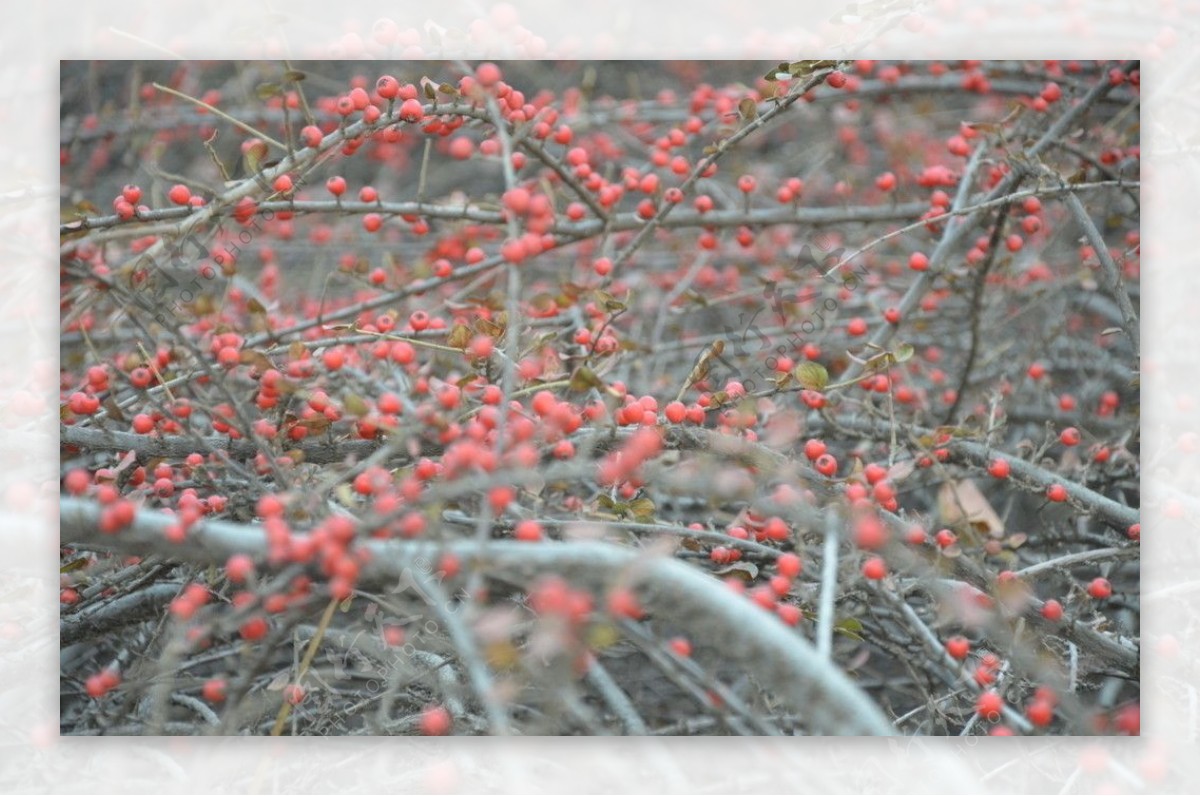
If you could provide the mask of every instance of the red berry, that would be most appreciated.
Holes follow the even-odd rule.
[[[227,689],[227,683],[224,679],[218,678],[206,680],[202,687],[202,696],[206,701],[216,703],[224,701]]]
[[[915,252],[910,255],[909,262],[909,269],[921,272],[928,270],[929,261],[927,255],[921,252]]]
[[[484,335],[479,335],[471,340],[469,347],[469,352],[472,357],[478,359],[485,359],[490,357],[494,350],[494,341],[490,336]]]
[[[871,580],[882,580],[887,574],[887,568],[886,564],[882,558],[876,556],[867,559],[862,566],[862,572],[863,576]]]
[[[341,348],[332,348],[325,351],[322,355],[322,362],[328,370],[335,371],[341,369],[344,365],[346,361],[345,351]]]
[[[1063,502],[1067,500],[1068,496],[1066,488],[1060,484],[1052,484],[1047,490],[1047,496],[1051,501],[1058,502]]]
[[[954,636],[947,640],[945,644],[946,649],[949,655],[956,660],[964,660],[968,655],[970,651],[970,644],[969,640],[962,636]]]
[[[1059,601],[1050,598],[1043,605],[1041,611],[1042,616],[1049,621],[1056,622],[1062,618],[1064,612],[1063,607]]]
[[[1110,597],[1112,593],[1111,583],[1106,579],[1101,577],[1097,577],[1090,582],[1087,588],[1088,595],[1095,599],[1104,599]]]
[[[168,197],[172,203],[179,205],[187,205],[191,198],[191,194],[190,190],[187,186],[180,184],[176,184],[168,191]]]
[[[308,125],[303,128],[300,133],[300,137],[306,147],[315,148],[320,145],[324,137],[320,128],[314,125]]]
[[[677,424],[682,422],[685,418],[686,414],[686,408],[682,402],[674,401],[665,406],[664,413],[669,422]]]
[[[866,550],[876,550],[886,544],[889,534],[886,526],[878,517],[868,514],[859,519],[854,525],[854,543],[860,548]]]
[[[831,88],[839,89],[845,86],[847,82],[847,76],[839,70],[835,70],[826,75],[826,82]]]
[[[608,596],[607,604],[609,612],[615,616],[631,619],[639,619],[644,616],[644,612],[634,592],[628,588],[621,587],[613,590]]]
[[[422,735],[431,736],[440,736],[448,734],[451,726],[451,718],[448,712],[443,706],[431,705],[425,708],[420,715],[419,728]]]
[[[896,175],[889,171],[878,175],[875,181],[876,187],[881,191],[888,192],[894,189],[897,183]]]
[[[1114,725],[1118,731],[1126,735],[1135,736],[1140,734],[1140,704],[1134,703],[1125,706],[1119,709],[1114,717]]]
[[[995,478],[1002,479],[1009,477],[1011,468],[1007,460],[1003,459],[994,459],[988,464],[988,473]]]
[[[233,554],[227,561],[225,567],[226,576],[232,583],[241,585],[254,575],[255,566],[252,558],[245,554]]]
[[[543,533],[541,524],[535,521],[536,520],[523,520],[517,524],[514,530],[514,538],[519,541],[530,542],[541,541]]]
[[[1068,427],[1061,432],[1059,439],[1064,445],[1071,446],[1077,445],[1081,440],[1081,433],[1076,427]]]
[[[792,603],[780,603],[775,609],[777,614],[782,621],[789,626],[794,626],[798,624],[803,617],[802,610],[796,605]]]
[[[818,458],[814,464],[816,470],[827,477],[832,477],[837,471],[838,464],[836,458],[829,454],[823,454]]]
[[[1053,704],[1048,701],[1040,699],[1035,699],[1026,707],[1026,716],[1032,724],[1038,727],[1044,727],[1050,724],[1053,718],[1054,710]]]
[[[384,75],[378,78],[376,85],[376,91],[380,97],[390,100],[394,99],[398,96],[400,89],[400,85],[396,78],[390,75]]]
[[[982,717],[991,721],[998,721],[1004,704],[1002,697],[995,691],[990,690],[981,693],[977,699],[976,706],[976,711]]]
[[[677,655],[681,657],[690,657],[692,650],[692,646],[689,640],[683,637],[674,637],[668,641],[669,648]]]
[[[475,77],[479,84],[485,88],[490,88],[499,83],[502,78],[502,73],[500,69],[496,64],[490,62],[486,62],[477,66],[475,73]]]
[[[305,696],[305,691],[303,687],[297,684],[288,684],[283,690],[283,697],[286,702],[292,705],[297,705],[301,703]]]
[[[259,617],[254,617],[245,621],[239,629],[239,633],[244,640],[251,641],[261,640],[267,633],[269,628],[266,619]]]
[[[779,573],[784,576],[793,579],[799,576],[802,570],[802,560],[796,553],[785,553],[780,555],[776,562],[776,566]]]

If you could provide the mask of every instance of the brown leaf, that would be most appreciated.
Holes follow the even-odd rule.
[[[944,482],[938,494],[938,503],[942,524],[949,526],[956,526],[962,529],[968,528],[977,523],[987,530],[987,535],[1001,536],[1004,532],[1004,524],[986,498],[971,479]]]
[[[240,352],[239,360],[241,364],[253,365],[259,372],[264,372],[271,369],[274,369],[274,365],[268,357],[263,353],[259,351],[251,349],[245,349]]]
[[[456,324],[450,332],[447,338],[447,345],[451,347],[465,350],[472,338],[471,331],[465,324]]]

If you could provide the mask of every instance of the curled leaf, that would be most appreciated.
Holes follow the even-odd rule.
[[[759,569],[754,563],[746,561],[739,561],[717,570],[712,573],[719,576],[729,575],[733,575],[745,581],[751,581],[758,577]]]

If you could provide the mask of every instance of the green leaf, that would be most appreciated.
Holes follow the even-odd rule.
[[[581,366],[571,376],[569,387],[573,392],[584,392],[591,388],[603,389],[604,385],[603,381],[589,368],[585,366]]]
[[[362,397],[354,393],[347,393],[343,395],[343,404],[347,412],[352,415],[359,418],[364,417],[369,414],[370,410],[369,406]]]
[[[632,515],[638,522],[648,522],[653,520],[655,507],[654,501],[644,497],[636,499],[629,503],[627,507],[628,513]]]
[[[596,297],[608,312],[618,312],[623,311],[627,308],[626,304],[618,299],[614,296],[602,290],[595,290]]]
[[[261,100],[266,100],[279,95],[282,91],[280,85],[276,83],[265,82],[256,85],[256,94]]]
[[[803,388],[818,391],[823,391],[829,382],[829,375],[827,369],[821,364],[814,362],[804,362],[797,366],[794,371],[796,379]]]
[[[835,626],[835,631],[859,641],[864,640],[861,634],[863,627],[862,623],[858,620],[851,617],[838,622]]]
[[[903,342],[895,351],[894,356],[896,363],[902,363],[911,359],[914,354],[914,346]]]

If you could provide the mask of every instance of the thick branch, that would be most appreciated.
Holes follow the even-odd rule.
[[[469,540],[441,544],[430,542],[368,542],[371,556],[362,573],[362,583],[396,582],[408,570],[436,560],[446,551],[460,557],[464,566],[506,578],[527,581],[550,571],[599,590],[624,577],[634,577],[647,609],[667,615],[694,638],[713,638],[715,630],[721,647],[760,682],[775,684],[775,695],[811,719],[813,732],[835,735],[892,735],[894,729],[876,705],[833,664],[821,658],[806,640],[714,579],[675,559],[653,558],[615,546],[591,542],[530,544],[515,542],[491,542],[482,547]],[[164,535],[171,518],[141,511],[132,525],[111,536],[98,533],[100,510],[95,503],[68,498],[61,501],[61,541],[90,544],[143,554],[154,550],[171,557],[207,563],[224,561],[235,551],[265,557],[267,540],[259,528],[216,521],[194,525],[185,543],[174,545]]]

